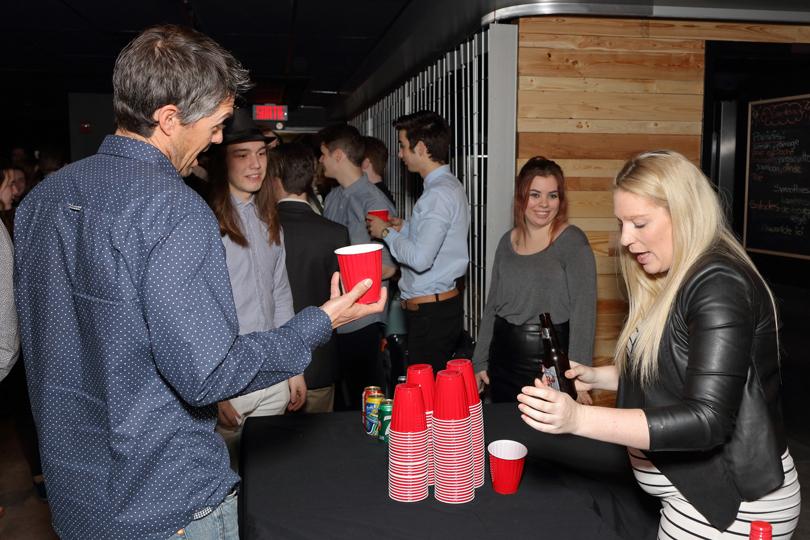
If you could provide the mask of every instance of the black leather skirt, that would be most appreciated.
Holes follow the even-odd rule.
[[[541,336],[540,322],[521,325],[513,325],[497,315],[495,319],[493,337],[490,349],[488,373],[490,380],[490,394],[493,402],[515,402],[518,394],[523,386],[531,385],[540,372],[540,368],[544,354],[544,349]],[[569,340],[569,321],[554,325],[562,349],[567,353]]]

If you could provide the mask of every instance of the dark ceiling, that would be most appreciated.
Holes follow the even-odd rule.
[[[256,85],[250,101],[288,104],[291,110],[328,111],[345,90],[345,84],[411,0],[182,0],[141,0],[126,2],[103,0],[29,0],[4,3],[0,17],[0,49],[7,52],[0,57],[0,72],[6,91],[29,88],[31,84],[74,92],[111,92],[110,78],[114,61],[121,48],[145,27],[160,23],[189,25],[211,36],[228,49],[249,69]]]
[[[290,106],[290,125],[317,126],[351,117],[482,26],[482,17],[504,19],[517,15],[512,9],[533,9],[532,14],[624,15],[643,17],[694,15],[698,18],[741,16],[746,20],[797,21],[797,15],[810,14],[809,0],[539,0],[533,3],[522,0],[6,0],[0,6],[0,94],[10,129],[0,130],[0,151],[17,142],[30,146],[44,140],[64,144],[68,138],[68,93],[110,93],[113,62],[121,48],[144,28],[157,23],[174,23],[195,27],[220,42],[248,67],[257,86],[247,98],[252,103],[282,103]]]

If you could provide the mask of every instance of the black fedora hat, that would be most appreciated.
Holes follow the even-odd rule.
[[[261,130],[255,123],[252,117],[251,110],[248,106],[247,108],[236,108],[232,117],[225,121],[222,145],[226,145],[243,142],[257,141],[268,142],[268,139],[263,135]]]

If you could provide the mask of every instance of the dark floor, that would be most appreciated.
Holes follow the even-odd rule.
[[[0,540],[49,540],[58,538],[50,527],[50,514],[47,503],[40,500],[34,490],[28,465],[23,456],[16,433],[9,418],[2,418],[0,422],[0,506],[5,507],[6,512],[4,517],[0,518]]]

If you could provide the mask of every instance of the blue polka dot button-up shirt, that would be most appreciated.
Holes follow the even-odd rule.
[[[190,522],[196,511],[219,504],[239,480],[230,469],[227,449],[214,431],[217,401],[266,387],[303,371],[310,359],[310,351],[331,337],[330,318],[319,308],[307,308],[278,330],[240,335],[218,224],[203,200],[186,186],[167,158],[152,145],[129,138],[109,135],[96,155],[63,168],[36,187],[18,207],[15,225],[15,278],[23,349],[54,526],[61,538],[86,540],[98,538],[165,539]]]

